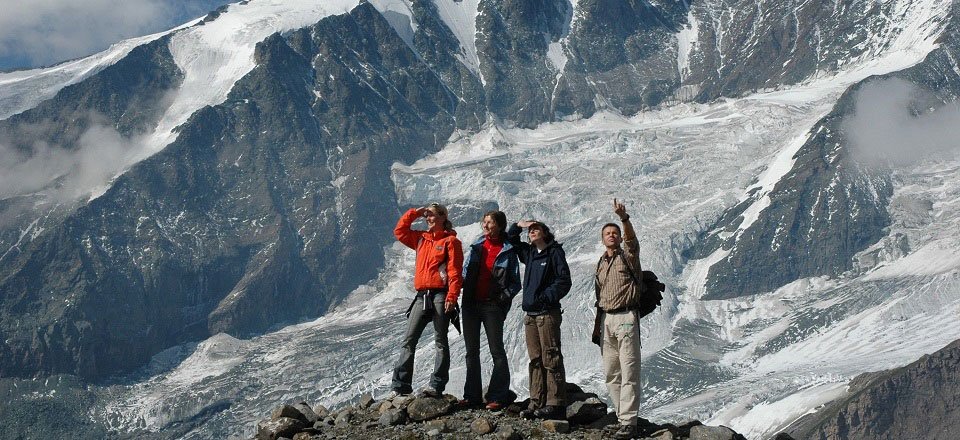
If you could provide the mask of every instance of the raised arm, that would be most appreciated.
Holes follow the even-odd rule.
[[[411,208],[402,215],[397,224],[394,230],[394,234],[398,241],[410,248],[416,250],[420,238],[423,231],[412,230],[412,225],[417,219],[423,215],[423,208]]]
[[[520,236],[522,231],[520,224],[516,223],[512,223],[508,228],[506,232],[508,241],[514,246],[517,252],[520,262],[525,262],[529,261],[529,255],[531,247],[530,243],[523,242]],[[522,222],[527,224],[530,222]]]
[[[640,271],[639,252],[639,243],[629,215],[626,211],[624,204],[614,199],[613,205],[614,211],[621,220],[623,233],[623,244],[624,254],[638,272]]]

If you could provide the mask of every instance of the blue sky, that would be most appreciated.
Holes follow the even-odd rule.
[[[166,30],[232,1],[228,0],[0,0],[0,70],[4,70],[45,66],[95,53],[120,40]]]

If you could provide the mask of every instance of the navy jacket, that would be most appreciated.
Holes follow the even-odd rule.
[[[520,227],[514,223],[507,231],[508,239],[515,248],[520,261],[525,265],[523,284],[523,296],[522,309],[529,314],[536,315],[561,308],[560,301],[569,291],[572,285],[570,272],[562,246],[555,241],[550,243],[542,252],[538,252],[535,246],[520,240]]]
[[[521,289],[521,282],[519,272],[519,262],[515,247],[509,240],[504,240],[503,247],[495,259],[492,274],[492,286],[496,290],[488,297],[492,300],[507,304]],[[470,246],[469,254],[463,268],[463,293],[462,297],[464,301],[474,301],[477,282],[480,266],[484,259],[484,254],[483,244],[486,238],[482,236]]]

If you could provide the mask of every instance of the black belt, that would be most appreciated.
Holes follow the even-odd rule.
[[[623,306],[625,307],[621,307],[613,309],[608,310],[604,310],[604,313],[613,314],[622,313],[635,310],[635,308],[633,307]]]
[[[427,297],[438,294],[446,294],[446,289],[437,288],[439,289],[434,289],[418,290],[416,295],[413,300],[408,307],[407,311],[405,312],[405,316],[409,317],[411,311],[416,302],[422,295],[424,299],[423,304],[423,309],[424,311],[428,310],[427,301]]]

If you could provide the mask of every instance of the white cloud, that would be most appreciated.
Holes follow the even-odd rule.
[[[75,148],[67,149],[42,142],[35,143],[30,152],[22,152],[0,142],[0,200],[18,196],[36,194],[51,202],[68,202],[89,196],[91,190],[108,184],[111,179],[134,161],[139,150],[140,140],[126,138],[109,125],[97,124],[87,129],[80,137]]]
[[[912,83],[901,79],[890,79],[868,83],[857,94],[854,115],[843,122],[843,129],[851,143],[853,157],[863,164],[903,166],[960,152],[960,101],[942,105],[932,96]]]
[[[0,65],[25,64],[30,66],[45,65],[94,53],[122,39],[153,33],[176,25],[193,15],[201,15],[209,9],[227,1],[200,0],[0,0]]]

